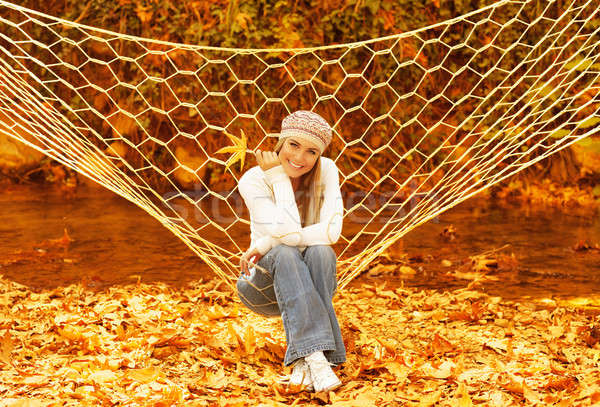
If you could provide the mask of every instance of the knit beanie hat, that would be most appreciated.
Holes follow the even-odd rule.
[[[310,111],[296,111],[283,119],[281,131],[279,139],[292,136],[312,142],[318,146],[321,154],[330,143],[332,138],[332,130],[328,123],[318,114]]]

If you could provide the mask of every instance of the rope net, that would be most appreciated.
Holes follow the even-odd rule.
[[[323,116],[334,128],[334,138],[326,154],[337,163],[345,208],[343,233],[336,245],[340,288],[365,269],[371,261],[409,231],[481,191],[581,139],[598,132],[600,100],[600,70],[599,1],[512,1],[501,1],[466,15],[419,30],[363,42],[304,49],[228,49],[170,43],[130,36],[65,21],[0,0],[0,131],[38,150],[140,206],[189,246],[212,270],[232,287],[239,273],[239,257],[249,247],[249,216],[237,189],[247,152],[273,149],[283,117],[296,110],[312,110]]]

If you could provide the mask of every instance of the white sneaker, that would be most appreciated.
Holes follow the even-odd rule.
[[[313,381],[311,375],[310,370],[304,358],[300,358],[295,364],[292,371],[289,381],[289,385],[298,386],[305,386],[309,390],[313,390]]]
[[[315,392],[329,392],[341,386],[341,382],[332,369],[323,352],[319,351],[311,354],[305,357],[305,361],[309,368]]]

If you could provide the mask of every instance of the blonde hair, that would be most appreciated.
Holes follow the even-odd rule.
[[[307,173],[301,176],[300,182],[298,188],[294,194],[298,197],[297,201],[302,227],[305,227],[319,222],[320,214],[323,198],[323,189],[321,183],[321,169],[320,160],[321,156],[319,155],[313,168]],[[286,138],[280,138],[275,146],[274,151],[279,153]]]

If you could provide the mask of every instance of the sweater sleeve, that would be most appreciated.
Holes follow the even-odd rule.
[[[319,223],[305,227],[301,230],[299,246],[326,245],[330,245],[336,243],[341,234],[343,218],[343,203],[339,183],[339,172],[336,165],[332,162],[326,173],[324,181],[324,197],[322,206],[320,212]]]
[[[256,240],[255,246],[258,250],[261,255],[264,255],[270,250],[274,247],[281,243],[280,239],[275,238],[269,235],[266,235]]]
[[[247,206],[253,221],[265,227],[271,238],[278,239],[283,243],[292,246],[297,246],[300,241],[301,226],[299,213],[290,180],[281,165],[263,172],[273,190],[274,202],[261,179],[249,178],[244,182],[239,184],[239,190]],[[267,237],[262,237],[257,243],[257,248],[261,254],[265,253],[276,243]]]

